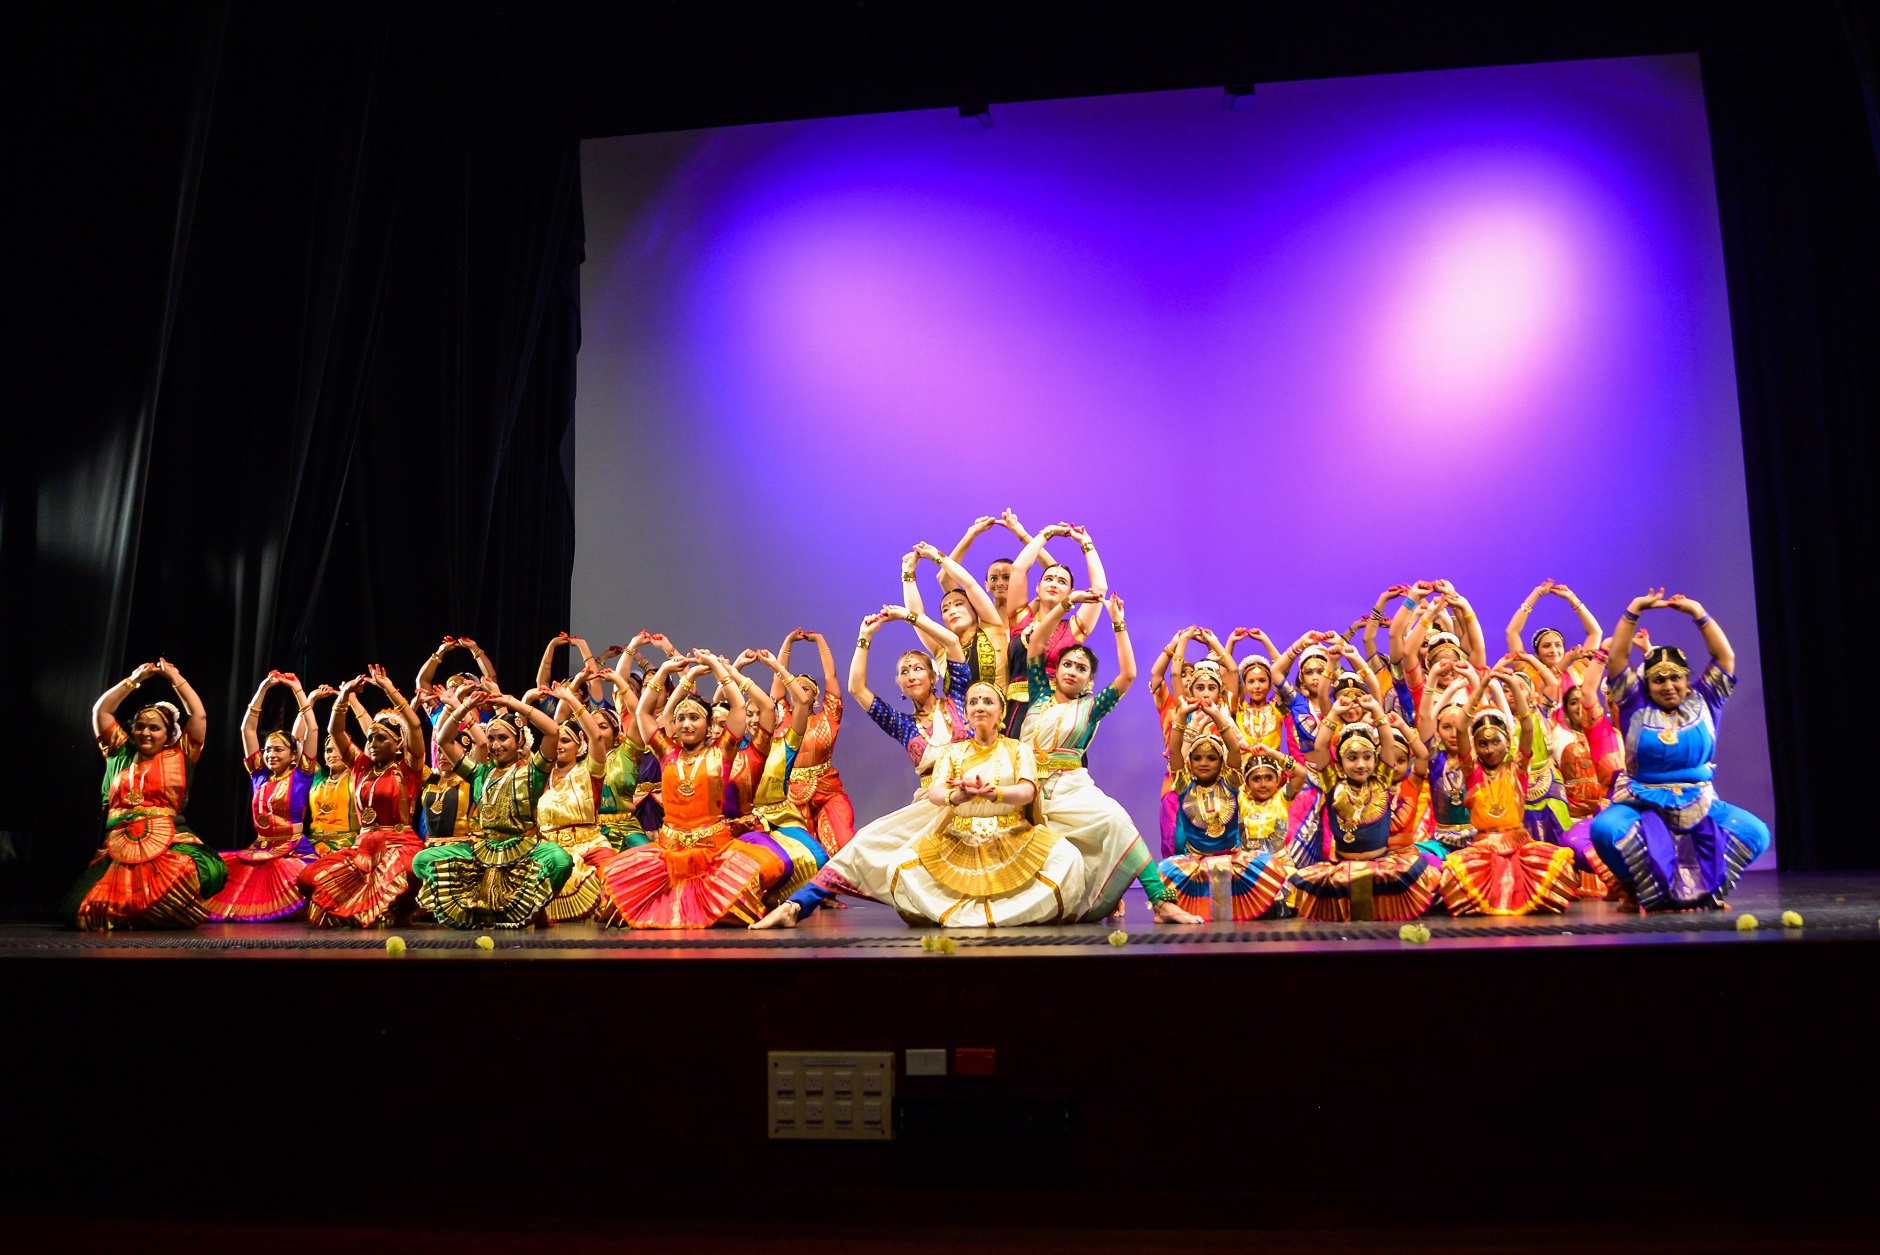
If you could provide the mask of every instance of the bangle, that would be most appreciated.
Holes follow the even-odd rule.
[[[1707,613],[1694,621],[1699,628],[1701,628],[1709,624],[1712,620],[1712,616]]]
[[[1640,614],[1629,609],[1624,612],[1622,617],[1627,621],[1635,624],[1639,622],[1640,618]]]
[[[259,714],[261,713],[261,707],[256,705],[250,704],[247,708],[250,713]]]
[[[1113,621],[1112,627],[1114,632],[1118,634],[1123,634],[1126,630],[1126,624],[1121,621]]]
[[[910,609],[905,612],[904,619],[911,624],[917,623],[918,616],[916,612]]]
[[[857,648],[861,650],[867,650],[871,644],[870,638],[866,636],[858,637]]]

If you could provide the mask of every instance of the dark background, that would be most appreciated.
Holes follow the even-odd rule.
[[[42,6],[15,22],[15,98],[19,101],[8,413],[0,458],[0,689],[16,702],[0,743],[16,783],[0,793],[0,913],[45,915],[96,846],[98,759],[89,744],[89,703],[138,660],[175,659],[208,703],[212,733],[190,814],[211,845],[248,838],[235,735],[242,704],[270,666],[332,683],[382,660],[403,686],[443,633],[475,636],[517,689],[525,686],[544,641],[566,624],[574,531],[562,453],[572,414],[582,242],[579,138],[823,115],[1505,63],[1696,51],[1702,53],[1730,291],[1783,867],[1880,867],[1880,845],[1856,826],[1844,766],[1864,749],[1858,633],[1880,610],[1865,559],[1877,529],[1874,444],[1880,404],[1880,120],[1875,105],[1876,0],[1790,3],[1144,4],[1117,11],[1070,4],[481,3],[457,4]],[[1605,509],[1638,492],[1702,493],[1670,448],[1611,450]]]

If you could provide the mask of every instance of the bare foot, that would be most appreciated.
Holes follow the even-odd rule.
[[[792,929],[797,926],[801,908],[794,901],[785,901],[749,927],[754,930],[776,928],[779,927]]]
[[[1172,900],[1165,900],[1154,904],[1154,919],[1156,923],[1168,923],[1194,925],[1208,922],[1202,917],[1184,910]]]

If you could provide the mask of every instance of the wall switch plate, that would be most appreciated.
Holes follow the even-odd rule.
[[[778,1139],[886,1140],[892,1137],[894,1058],[893,1052],[772,1052],[768,1056],[768,1104],[769,1138]],[[943,1073],[946,1052],[940,1051]]]
[[[906,1075],[911,1076],[945,1076],[948,1072],[948,1053],[945,1048],[933,1049],[911,1049],[906,1050]]]

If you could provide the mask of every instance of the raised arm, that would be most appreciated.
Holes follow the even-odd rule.
[[[726,659],[715,653],[706,650],[703,655],[728,703],[729,711],[725,726],[726,733],[732,742],[740,742],[746,733],[747,719],[743,688],[733,677]],[[743,685],[749,685],[748,679]]]
[[[1678,593],[1663,601],[1666,606],[1689,615],[1698,626],[1709,654],[1723,671],[1734,676],[1736,671],[1736,660],[1734,652],[1722,629],[1697,601]]]
[[[1457,617],[1458,636],[1462,638],[1468,657],[1479,667],[1488,667],[1486,647],[1479,618],[1468,599],[1455,590],[1454,586],[1445,581],[1442,586],[1453,614]]]
[[[1089,590],[1076,590],[1066,602],[1042,608],[1026,643],[1028,659],[1040,658],[1045,655],[1052,635],[1059,624],[1079,601],[1089,597]]]
[[[378,688],[386,695],[394,712],[405,727],[405,754],[408,761],[414,768],[422,769],[425,762],[425,745],[423,724],[403,694],[391,680],[382,665],[373,664],[368,667],[367,680]]]
[[[924,615],[918,614],[907,607],[884,604],[880,614],[884,619],[899,619],[909,622],[922,637],[937,642],[948,659],[954,662],[964,662],[963,648],[959,638],[942,624]],[[940,687],[944,689],[944,681]]]
[[[766,732],[773,732],[777,725],[775,699],[744,674],[743,667],[763,659],[759,651],[747,648],[729,663],[729,669],[739,690],[743,694],[749,708],[755,709],[757,727]]]
[[[251,698],[240,724],[240,732],[242,751],[245,758],[258,754],[260,750],[258,724],[267,691],[277,683],[278,673],[271,671],[262,680]]]
[[[1603,629],[1596,617],[1572,589],[1565,585],[1555,582],[1550,590],[1557,596],[1567,601],[1580,620],[1584,636],[1583,643],[1588,649],[1597,648],[1603,638]]]
[[[555,695],[561,698],[564,704],[571,706],[575,712],[574,716],[582,730],[588,747],[587,757],[592,773],[599,774],[605,767],[605,757],[601,750],[600,725],[571,684],[556,686]],[[559,736],[558,723],[554,735]]]
[[[1164,707],[1172,699],[1180,699],[1184,694],[1174,692],[1168,681],[1170,665],[1175,662],[1185,647],[1189,629],[1183,629],[1177,633],[1157,656],[1151,668],[1151,692],[1158,709]]]
[[[467,751],[458,744],[457,734],[466,716],[488,699],[488,694],[481,688],[466,688],[462,702],[449,707],[437,727],[436,738],[439,760],[447,771],[455,771],[460,761],[467,756],[473,764],[480,764],[485,758],[485,742],[473,738],[473,746]]]
[[[650,746],[658,729],[664,721],[664,716],[656,716],[661,691],[668,683],[673,672],[690,660],[674,655],[666,659],[651,676],[646,677],[634,714],[638,743],[643,746]],[[672,699],[668,698],[668,709]]]
[[[95,702],[92,712],[94,732],[101,740],[108,737],[118,724],[115,714],[117,707],[149,677],[159,673],[155,663],[144,663],[138,665],[128,677],[105,691]]]
[[[1048,527],[1029,539],[1014,562],[1006,597],[1007,622],[1011,622],[1030,604],[1029,573],[1043,551],[1046,541],[1054,535],[1067,534],[1069,529],[1060,524]]]
[[[346,716],[353,711],[353,705],[357,700],[357,690],[367,682],[363,674],[344,681],[338,690],[334,704],[329,714],[328,731],[329,740],[344,762],[351,763],[356,756],[357,751],[347,731]],[[370,716],[361,720],[362,731]]]
[[[964,561],[974,542],[982,535],[1001,521],[991,516],[980,516],[969,527],[948,557],[955,566],[963,568]],[[950,590],[954,585],[949,579],[947,566],[942,562],[940,579],[943,590]]]
[[[1503,685],[1519,735],[1518,743],[1519,763],[1524,766],[1532,761],[1535,750],[1535,727],[1537,720],[1533,718],[1533,708],[1528,697],[1526,686],[1510,667],[1504,674]]]
[[[1553,580],[1543,580],[1518,606],[1504,631],[1508,651],[1514,655],[1526,652],[1524,636],[1526,622],[1539,600],[1553,590]]]
[[[865,710],[871,709],[876,699],[875,695],[868,686],[867,675],[868,656],[874,634],[886,618],[879,613],[866,616],[861,622],[857,641],[851,660],[847,689],[852,698]]]
[[[296,713],[292,724],[297,753],[303,757],[318,759],[318,724],[312,708],[312,702],[297,675],[290,673],[280,673],[280,679],[293,693],[296,704]]]
[[[535,688],[544,693],[548,692],[553,685],[552,672],[557,650],[562,645],[572,643],[572,639],[568,633],[564,631],[558,633],[546,646],[539,664],[535,682]]]
[[[1002,626],[997,608],[980,582],[954,558],[940,553],[934,546],[923,544],[916,548],[917,555],[931,558],[940,568],[942,586],[948,588],[957,588],[964,592],[975,615],[981,624],[991,627]],[[910,608],[921,609],[914,602],[908,602]]]
[[[430,692],[438,668],[446,651],[454,647],[457,643],[453,637],[445,636],[439,646],[430,654],[421,667],[414,680],[413,693],[421,696]]]
[[[1117,674],[1110,686],[1120,696],[1128,692],[1137,677],[1137,662],[1130,637],[1126,627],[1124,603],[1119,594],[1112,592],[1103,603],[1114,632],[1118,667]]]
[[[198,746],[204,744],[207,733],[207,721],[206,710],[200,697],[174,664],[160,657],[157,665],[183,705],[185,715],[183,733]]]
[[[1101,611],[1101,605],[1109,590],[1106,573],[1094,542],[1087,530],[1080,525],[1071,528],[1068,534],[1081,548],[1086,558],[1089,588],[1096,594],[1096,600],[1078,610],[1077,622],[1080,635],[1086,637],[1094,629]]]
[[[1661,587],[1636,597],[1631,602],[1612,632],[1612,641],[1606,665],[1606,674],[1609,680],[1615,678],[1624,672],[1630,664],[1630,656],[1634,636],[1637,631],[1641,614],[1646,610],[1665,604],[1664,595],[1665,590]]]

